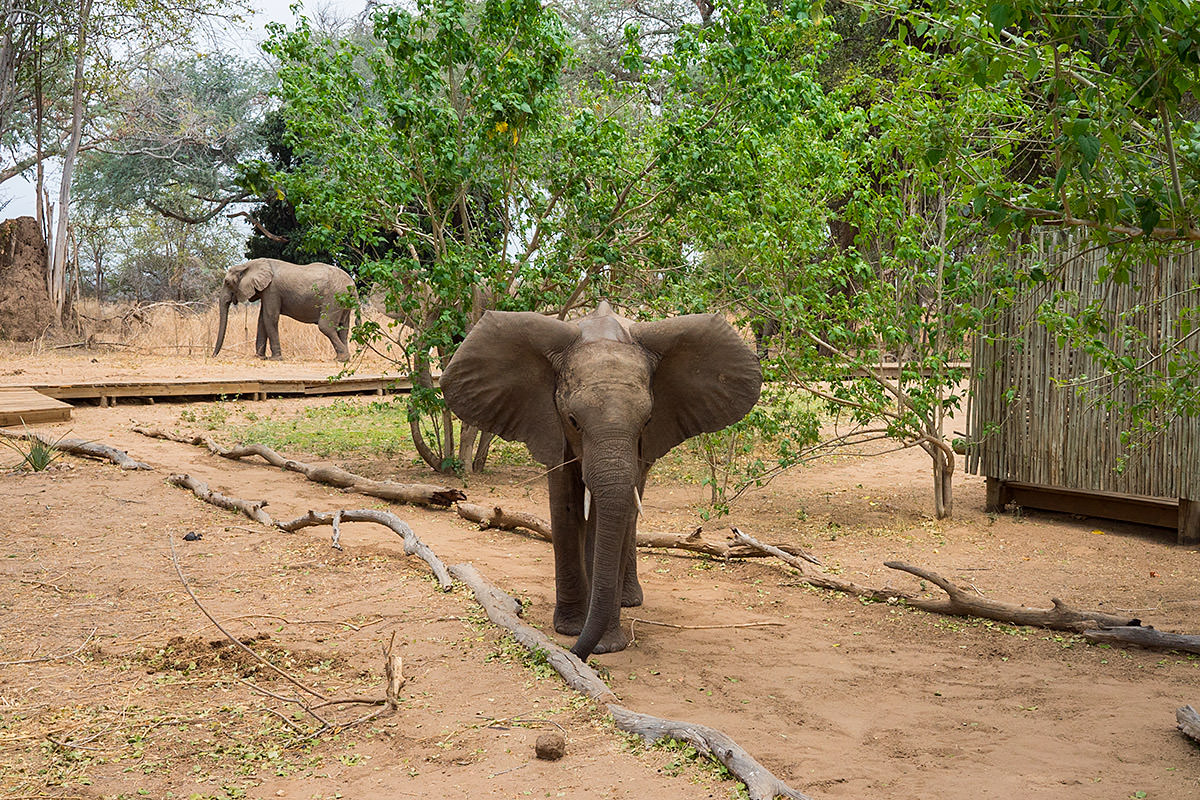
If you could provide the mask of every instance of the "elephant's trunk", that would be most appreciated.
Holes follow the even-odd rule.
[[[585,624],[571,652],[585,661],[608,631],[619,624],[625,548],[631,545],[637,519],[635,466],[632,458],[612,461],[610,469],[590,469],[585,479],[592,491],[593,505],[591,513],[597,516],[589,604]]]
[[[230,303],[230,299],[226,297],[222,297],[219,304],[219,325],[213,356],[217,356],[222,348],[225,336],[228,319],[228,311]]]

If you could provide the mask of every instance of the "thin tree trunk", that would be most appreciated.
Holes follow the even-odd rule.
[[[441,452],[435,452],[426,441],[420,425],[420,414],[410,406],[409,415],[410,430],[415,447],[421,457],[432,469],[440,474],[454,474],[446,469],[446,461],[454,450],[446,445],[454,440],[451,426],[454,418],[446,410],[444,414],[448,429],[441,438],[440,446]],[[433,383],[428,356],[421,354],[414,356],[415,363],[412,378],[414,385],[426,389],[433,390]]]
[[[82,135],[83,115],[84,67],[87,44],[87,30],[92,0],[80,0],[79,27],[76,46],[72,101],[72,123],[70,139],[63,161],[59,195],[57,227],[50,270],[53,283],[50,294],[61,322],[67,311],[67,257],[69,208],[73,167],[79,148]]]
[[[460,467],[464,471],[468,469],[472,463],[475,448],[475,444],[479,435],[478,429],[463,423],[460,428],[457,460]]]
[[[42,81],[41,46],[42,24],[39,20],[35,37],[35,71],[34,84],[36,169],[35,184],[35,217],[40,231],[49,246],[49,223],[45,218],[43,201],[44,193],[44,148],[43,144],[44,124],[44,101]],[[49,256],[47,254],[46,273],[47,289],[49,292]]]
[[[479,441],[476,447],[475,455],[471,465],[472,472],[477,473],[483,472],[486,466],[489,455],[490,445],[494,439],[494,434],[485,431],[481,431]]]
[[[935,515],[937,519],[945,519],[952,516],[953,506],[952,486],[953,464],[948,463],[943,452],[938,448],[934,447],[930,453],[933,463]]]

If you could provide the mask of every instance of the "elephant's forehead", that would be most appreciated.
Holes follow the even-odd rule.
[[[608,314],[601,316],[591,316],[582,318],[578,322],[583,342],[605,341],[632,344],[632,338],[628,329],[628,322],[619,316]]]
[[[576,390],[600,384],[613,383],[634,385],[648,388],[651,372],[651,364],[644,350],[636,345],[608,340],[582,341],[573,348],[568,359],[569,367],[560,373],[564,383]]]

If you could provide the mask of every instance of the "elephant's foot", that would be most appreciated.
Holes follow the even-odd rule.
[[[623,585],[621,603],[622,607],[636,607],[643,605],[643,591],[636,577],[627,577]]]
[[[275,361],[282,361],[283,359],[282,354],[272,354],[268,360]]]
[[[600,654],[616,652],[623,650],[628,646],[630,640],[628,634],[619,624],[606,632],[602,637],[593,650],[593,654]]]
[[[554,613],[554,628],[557,633],[569,636],[578,636],[582,631],[586,617],[586,605],[575,607],[557,604]]]
[[[344,363],[350,361],[348,353],[343,355],[337,355],[335,359],[339,362]]]

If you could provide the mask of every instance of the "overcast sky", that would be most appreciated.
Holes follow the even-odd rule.
[[[245,58],[253,58],[258,52],[258,45],[266,36],[265,26],[269,22],[291,23],[294,18],[289,8],[296,0],[250,0],[256,14],[241,27],[228,30],[229,41],[226,46],[240,50]],[[34,192],[32,184],[19,177],[5,182],[0,187],[0,202],[12,200],[0,210],[0,220],[34,214]],[[323,7],[335,8],[348,15],[356,14],[365,6],[365,0],[306,0],[303,4],[304,9]],[[47,181],[53,200],[57,200],[57,177],[50,177]]]

